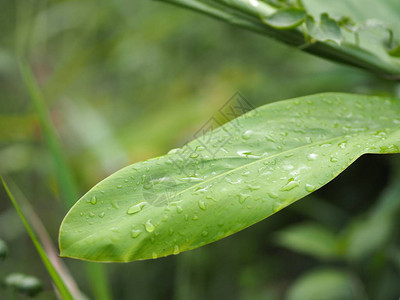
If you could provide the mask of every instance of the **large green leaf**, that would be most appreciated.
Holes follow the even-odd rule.
[[[164,156],[131,165],[118,171],[95,186],[77,202],[64,219],[60,231],[60,247],[62,256],[98,261],[127,261],[160,257],[195,248],[230,235],[267,217],[319,188],[334,178],[363,153],[398,153],[400,144],[400,103],[393,99],[355,95],[329,93],[282,101],[260,107],[200,137],[181,148],[172,150]]]
[[[296,224],[282,230],[277,233],[277,241],[280,245],[297,252],[310,255],[322,259],[330,259],[339,257],[339,240],[331,230],[317,223],[303,223],[299,224]]]
[[[280,1],[268,0],[160,0],[195,10],[244,28],[273,38],[311,53],[331,60],[355,66],[372,71],[382,76],[396,80],[400,80],[400,59],[399,55],[400,37],[400,22],[398,17],[400,13],[400,0],[340,0],[330,1],[312,0],[294,1],[286,0]]]

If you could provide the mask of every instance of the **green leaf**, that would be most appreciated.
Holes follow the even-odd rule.
[[[172,150],[164,156],[131,165],[120,170],[96,185],[78,201],[63,220],[60,230],[60,247],[62,256],[98,261],[127,261],[160,257],[188,250],[213,242],[245,228],[271,215],[329,182],[360,156],[366,153],[398,153],[400,144],[400,103],[388,98],[329,93],[310,96],[269,104],[258,108],[189,143],[184,147]]]
[[[344,246],[344,253],[347,258],[352,261],[359,261],[380,250],[385,252],[393,239],[393,235],[396,231],[397,221],[400,210],[400,191],[399,187],[400,173],[399,166],[397,163],[394,168],[395,173],[391,177],[391,181],[386,188],[383,193],[379,198],[375,206],[371,208],[366,216],[355,218],[345,229],[342,239],[342,243]]]
[[[335,300],[342,299],[340,300],[353,299],[361,299],[357,288],[350,275],[346,272],[334,269],[322,269],[310,271],[295,281],[295,283],[289,288],[287,300],[318,300],[322,299],[327,300]]]
[[[303,9],[295,8],[284,8],[286,9],[281,9],[269,16],[264,18],[262,18],[263,22],[275,28],[280,29],[291,29],[296,27],[302,24],[306,17],[306,13]]]
[[[351,223],[347,230],[345,237],[343,240],[345,247],[345,254],[351,261],[360,260],[370,254],[374,253],[380,249],[385,249],[384,245],[387,244],[391,237],[392,230],[392,223],[390,219],[382,218],[367,218],[365,219],[357,219]]]
[[[304,224],[297,224],[279,231],[277,238],[279,244],[291,250],[310,255],[322,259],[329,259],[338,257],[338,241],[333,232],[319,224],[306,223]]]
[[[319,23],[316,23],[313,17],[308,16],[306,20],[306,26],[308,30],[308,34],[314,39],[319,41],[326,42],[331,41],[340,44],[342,39],[340,27],[336,21],[332,19],[326,14],[322,14]]]
[[[315,20],[321,18],[320,24],[310,24],[312,33],[311,34],[318,42],[310,44],[308,40],[310,33],[303,28],[294,26],[297,20],[302,23],[300,15],[290,14],[281,15],[278,11],[296,9],[297,3],[285,3],[286,8],[282,8],[282,4],[271,1],[247,0],[160,0],[197,11],[246,29],[278,40],[282,42],[327,59],[368,70],[386,78],[396,80],[400,80],[400,58],[388,52],[388,45],[393,47],[393,42],[400,42],[400,22],[398,16],[400,12],[400,2],[396,0],[339,0],[333,1],[301,0],[302,7],[311,18]],[[265,23],[270,18],[279,20],[278,25]],[[383,24],[380,29],[370,27],[370,23],[377,24]],[[279,26],[279,22],[287,22],[289,28]],[[331,43],[333,40],[336,44]]]

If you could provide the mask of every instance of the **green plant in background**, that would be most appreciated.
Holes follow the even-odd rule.
[[[372,162],[370,177],[357,173],[363,160],[354,161],[365,153],[399,153],[400,106],[392,89],[400,75],[398,24],[399,5],[397,0],[373,1],[278,1],[172,0],[166,1],[193,9],[280,41],[324,58],[368,70],[385,79],[379,79],[349,68],[332,65],[291,52],[287,55],[281,46],[212,22],[202,23],[205,18],[166,7],[157,14],[157,3],[134,4],[127,10],[124,1],[86,1],[16,3],[16,41],[18,57],[30,57],[34,72],[24,63],[21,69],[36,116],[0,116],[0,122],[15,127],[15,136],[0,129],[0,139],[31,140],[35,126],[40,128],[49,151],[31,169],[40,171],[45,187],[64,200],[68,208],[75,202],[78,194],[105,176],[114,173],[96,185],[75,204],[61,224],[59,240],[62,256],[98,261],[132,261],[175,254],[213,242],[251,225],[290,205],[284,213],[227,240],[156,262],[137,262],[129,267],[123,264],[106,265],[116,299],[133,298],[158,299],[166,294],[176,299],[220,299],[221,295],[249,299],[318,299],[327,295],[333,299],[387,299],[397,296],[400,267],[398,233],[399,194],[398,161],[396,157],[378,158],[388,163],[392,178],[386,179]],[[257,103],[258,108],[161,157],[145,160],[160,155],[175,146],[224,103],[209,102],[239,88],[255,99],[292,99],[271,104]],[[66,259],[84,292],[88,281],[95,299],[110,298],[104,273],[99,265],[87,264],[87,279]],[[0,150],[2,174],[30,168],[20,159],[41,152],[23,145]],[[13,70],[8,49],[0,47],[0,64],[4,70]],[[327,90],[355,92],[359,94],[329,93],[295,98],[293,97]],[[54,215],[43,213],[53,225],[60,221],[62,210]],[[32,189],[32,200],[40,207],[38,196],[46,192]],[[338,191],[333,198],[324,193],[333,183]],[[142,161],[119,170],[115,170],[131,161]],[[1,224],[12,218],[3,213]],[[9,78],[13,71],[0,71]],[[346,185],[339,180],[351,176]],[[7,7],[13,15],[14,2]],[[370,197],[378,199],[371,208]],[[334,179],[349,166],[349,171]],[[380,96],[362,96],[361,92]],[[56,132],[60,134],[64,144],[59,141]],[[307,200],[291,204],[306,196]],[[5,92],[12,86],[2,85]],[[47,164],[51,158],[54,169]],[[10,40],[2,37],[5,45]]]
[[[388,78],[398,80],[400,73],[400,61],[399,56],[400,42],[393,32],[399,25],[398,12],[400,8],[398,1],[392,0],[379,1],[369,0],[365,1],[361,0],[320,1],[316,0],[278,1],[240,0],[236,1],[224,0],[162,0],[167,2],[193,9],[264,35],[270,36],[288,44],[299,47],[306,51],[328,59],[352,65],[366,69]],[[334,14],[335,18],[329,16]]]

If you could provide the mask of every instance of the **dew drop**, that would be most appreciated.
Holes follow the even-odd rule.
[[[176,206],[176,210],[178,213],[182,213],[183,212],[183,208],[180,206]]]
[[[200,155],[198,153],[194,152],[193,151],[190,155],[190,158],[196,158]]]
[[[206,199],[209,199],[214,201],[217,202],[217,200],[216,200],[211,196],[207,195],[209,196],[206,196]]]
[[[122,188],[122,185],[118,185],[117,188],[120,189]]]
[[[269,192],[267,193],[270,198],[274,199],[278,198],[278,194],[274,192]]]
[[[315,186],[310,184],[306,184],[305,186],[305,190],[308,192],[312,192],[316,190],[316,187]]]
[[[249,184],[247,187],[252,191],[253,191],[257,190],[261,188],[260,186],[257,186]]]
[[[149,220],[145,223],[145,227],[146,231],[150,233],[154,231],[155,230],[155,226],[151,223],[151,220]]]
[[[240,193],[239,196],[239,203],[242,204],[246,201],[245,200],[250,196]]]
[[[180,250],[178,245],[175,245],[174,247],[173,254],[176,255],[180,253]]]
[[[333,162],[337,162],[338,160],[338,159],[334,157],[330,157],[330,161]]]
[[[99,215],[100,218],[104,218],[105,214],[105,212],[101,212]]]
[[[97,199],[96,196],[93,196],[90,201],[91,204],[94,205],[97,203]]]
[[[140,230],[132,230],[131,233],[132,238],[136,238],[143,232]]]
[[[242,134],[242,138],[245,140],[246,140],[250,139],[252,134],[252,130],[248,130],[246,131]]]
[[[312,153],[308,155],[307,159],[311,161],[311,160],[315,160],[318,156],[316,153]]]
[[[198,204],[200,209],[205,210],[206,210],[206,206],[204,201],[200,200],[199,200]]]
[[[153,260],[154,259],[158,258],[158,256],[156,252],[153,252],[152,255]]]
[[[128,214],[133,214],[137,213],[142,210],[142,209],[145,205],[147,203],[143,202],[141,202],[128,208],[127,213]]]
[[[206,149],[202,146],[198,146],[194,149],[197,151],[203,151]]]
[[[237,151],[237,154],[243,157],[247,157],[252,154],[252,152],[248,150],[240,150],[242,151]]]
[[[179,148],[174,148],[176,149],[172,149],[166,154],[175,154],[181,151],[181,149]]]
[[[208,236],[209,232],[207,231],[203,231],[201,235],[204,237]]]
[[[147,190],[150,190],[153,186],[154,185],[150,182],[146,182],[148,183],[143,184],[143,188]]]
[[[299,183],[300,182],[296,181],[292,178],[287,184],[280,189],[282,191],[289,191],[297,187],[298,185],[299,187]]]
[[[193,218],[193,220],[198,220],[200,218],[196,215],[194,215]]]
[[[325,144],[321,144],[320,147],[328,147],[332,145],[331,143],[323,143]]]

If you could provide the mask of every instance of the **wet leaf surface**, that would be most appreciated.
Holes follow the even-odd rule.
[[[400,144],[400,104],[394,99],[356,95],[328,93],[282,101],[260,107],[200,137],[181,148],[174,149],[164,156],[133,164],[118,171],[96,185],[81,198],[68,213],[60,227],[60,247],[62,256],[97,261],[122,262],[166,256],[195,248],[223,238],[262,220],[326,184],[338,175],[360,156],[366,153],[398,153]]]

